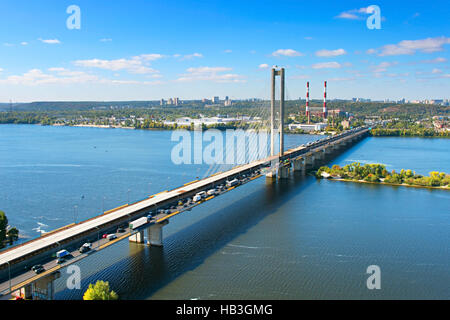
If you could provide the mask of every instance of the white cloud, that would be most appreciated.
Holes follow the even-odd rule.
[[[232,50],[228,49],[223,52],[227,53],[232,53]]]
[[[242,82],[246,82],[243,80],[243,76],[237,74],[225,73],[222,72],[230,71],[233,69],[226,67],[196,67],[198,68],[191,67],[186,70],[188,73],[180,75],[180,77],[175,81],[182,82],[205,81],[211,81],[221,83]]]
[[[347,52],[343,49],[338,49],[334,50],[320,50],[316,52],[316,56],[321,57],[332,57],[336,56],[345,55]]]
[[[439,74],[443,72],[442,70],[435,68],[432,70],[432,74]]]
[[[200,53],[192,53],[194,54],[184,55],[182,58],[182,60],[190,60],[196,58],[203,58],[203,55]]]
[[[367,9],[367,7],[365,7],[358,9],[354,9],[343,12],[339,14],[339,15],[335,17],[341,19],[358,20],[362,20],[366,18],[365,17],[364,15],[369,13]]]
[[[352,13],[344,12],[343,12],[336,17],[337,18],[344,19],[348,19],[355,20],[360,19],[360,17]]]
[[[66,84],[83,83],[97,81],[99,80],[97,76],[88,74],[83,72],[78,72],[68,75],[61,77],[59,77],[53,74],[48,74],[43,72],[39,69],[32,69],[22,75],[17,75],[9,76],[8,78],[0,80],[0,83],[4,84],[23,85],[32,85],[30,86],[49,84]]]
[[[314,69],[318,69],[335,68],[339,68],[343,67],[337,62],[327,62],[323,63],[319,63],[312,65],[312,68]]]
[[[442,57],[437,57],[437,58],[429,60],[423,60],[419,62],[424,63],[433,64],[436,63],[443,63],[447,61],[447,59]]]
[[[39,38],[38,40],[42,42],[42,43],[51,44],[60,44],[61,42],[57,39],[45,39]]]
[[[386,72],[388,68],[398,64],[398,62],[381,62],[381,63],[375,66],[371,67],[371,68],[374,73],[377,73]]]
[[[299,52],[292,49],[279,49],[271,54],[273,55],[271,56],[277,56],[275,57],[282,56],[287,56],[291,57],[298,56],[302,56],[303,54]]]
[[[442,51],[445,44],[450,44],[450,38],[444,37],[438,37],[434,38],[429,38],[417,40],[404,40],[396,44],[391,44],[383,46],[378,54],[379,56],[402,55],[411,55],[418,51],[425,53],[431,53],[435,52]]]
[[[164,56],[163,55],[157,54],[144,54],[142,55],[133,57],[132,59],[126,59],[106,60],[98,59],[82,60],[78,60],[73,62],[75,65],[84,67],[93,68],[97,68],[106,70],[115,71],[125,70],[130,73],[135,74],[148,74],[159,73],[159,71],[149,67],[144,62],[160,59]]]
[[[223,67],[196,67],[198,68],[191,67],[186,70],[191,73],[214,73],[221,72],[229,71],[233,70],[231,68]]]
[[[21,41],[21,45],[25,46],[28,45],[28,42],[24,42],[26,41],[22,42]]]
[[[10,76],[5,79],[0,79],[0,84],[36,86],[43,85],[53,85],[82,84],[94,83],[97,84],[130,84],[153,85],[164,83],[160,81],[141,81],[143,82],[132,80],[112,80],[100,77],[81,71],[74,71],[63,68],[50,68],[47,70],[51,73],[45,73],[39,69],[32,69],[21,75]]]
[[[135,59],[142,59],[148,61],[153,61],[155,60],[162,59],[164,56],[160,54],[142,54],[142,55],[134,57],[132,58]]]
[[[110,38],[104,38],[100,39],[100,42],[110,42],[113,40]]]
[[[259,67],[261,69],[265,69],[269,68],[269,65],[267,64],[260,64]]]

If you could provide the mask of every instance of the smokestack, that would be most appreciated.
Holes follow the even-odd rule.
[[[309,82],[307,82],[307,86],[306,101],[306,115],[308,119],[308,125],[310,122],[310,117],[309,100]]]
[[[324,96],[323,113],[323,119],[326,119],[327,117],[327,81],[325,81],[324,84]]]

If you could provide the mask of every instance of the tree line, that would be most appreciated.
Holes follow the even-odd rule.
[[[362,165],[357,162],[342,167],[338,165],[333,165],[332,167],[322,166],[316,173],[316,178],[321,179],[325,176],[332,178],[341,178],[343,179],[372,182],[382,182],[390,184],[402,184],[433,187],[450,187],[450,175],[443,172],[434,171],[429,173],[429,176],[425,176],[418,174],[410,169],[406,170],[402,169],[399,173],[394,170],[390,172],[386,169],[385,165],[379,164],[368,164]]]

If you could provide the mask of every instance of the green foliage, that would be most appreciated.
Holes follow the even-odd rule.
[[[4,242],[6,238],[6,234],[8,225],[8,220],[4,212],[2,211],[0,211],[0,248],[3,248],[4,246]]]
[[[366,164],[362,167],[360,163],[356,162],[342,167],[334,165],[330,168],[325,166],[321,167],[316,173],[316,178],[322,178],[321,173],[325,172],[329,173],[332,177],[340,177],[353,180],[363,180],[369,182],[383,182],[391,184],[403,184],[433,187],[444,186],[450,187],[450,175],[443,172],[432,171],[427,178],[421,175],[417,175],[410,169],[406,170],[402,169],[398,174],[394,169],[390,174],[386,169],[384,165],[380,164]]]
[[[18,240],[19,235],[19,231],[18,229],[14,227],[8,229],[8,220],[6,214],[2,211],[0,211],[0,248],[4,248],[5,244],[6,243],[13,244],[13,242]]]
[[[17,228],[13,227],[8,230],[6,234],[7,239],[10,245],[12,245],[14,241],[17,241],[19,237],[19,230]]]
[[[117,300],[118,296],[114,291],[110,290],[108,282],[105,282],[100,280],[95,283],[95,285],[91,284],[89,286],[83,297],[83,300]]]
[[[410,119],[402,120],[396,120],[389,122],[384,126],[380,126],[372,129],[370,133],[373,136],[386,136],[409,137],[415,136],[418,137],[450,137],[450,131],[438,131],[433,128],[433,124],[431,120],[426,121],[422,121],[417,124],[413,117],[408,118]]]

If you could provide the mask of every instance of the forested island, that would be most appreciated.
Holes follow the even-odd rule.
[[[425,176],[418,174],[410,169],[406,170],[402,169],[399,173],[394,170],[390,172],[386,169],[385,165],[379,164],[369,164],[361,165],[361,163],[356,162],[344,166],[334,165],[332,167],[322,166],[315,174],[318,179],[333,179],[347,181],[364,182],[397,185],[428,187],[442,188],[450,190],[450,175],[443,172],[434,171],[429,173],[429,176]]]

